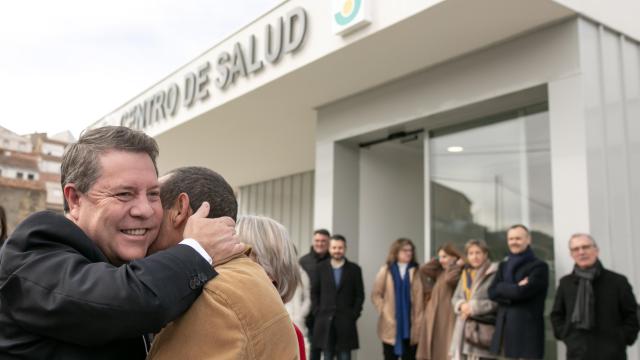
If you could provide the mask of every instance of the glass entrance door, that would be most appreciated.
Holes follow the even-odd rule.
[[[511,116],[496,117],[475,121],[471,124],[432,132],[429,142],[429,163],[431,214],[431,249],[433,257],[437,248],[447,242],[453,243],[461,251],[468,239],[481,239],[486,241],[490,248],[492,261],[499,261],[507,255],[506,231],[510,225],[523,224],[529,227],[532,233],[532,247],[538,257],[548,262],[550,269],[550,285],[545,312],[550,313],[554,291],[553,214],[552,202],[549,121],[547,112],[527,114],[524,110]],[[555,341],[547,320],[545,359],[556,359]]]

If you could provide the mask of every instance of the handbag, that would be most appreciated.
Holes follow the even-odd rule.
[[[474,316],[469,318],[465,321],[464,328],[464,335],[465,341],[474,346],[483,349],[488,349],[490,348],[495,329],[496,318],[495,314],[486,314],[488,315]]]

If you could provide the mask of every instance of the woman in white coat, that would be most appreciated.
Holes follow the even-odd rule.
[[[291,300],[285,304],[285,306],[292,320],[300,330],[304,332],[306,353],[309,353],[309,348],[306,325],[305,324],[305,317],[309,314],[311,306],[310,289],[310,280],[306,272],[300,266],[300,274],[301,280]]]

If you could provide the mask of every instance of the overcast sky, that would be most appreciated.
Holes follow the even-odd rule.
[[[152,1],[130,0],[90,1],[74,0],[22,0],[0,2],[0,125],[20,134],[30,133],[35,131],[53,133],[69,130],[77,137],[82,129],[118,107],[170,73],[210,48],[218,42],[275,6],[280,0],[156,0]]]

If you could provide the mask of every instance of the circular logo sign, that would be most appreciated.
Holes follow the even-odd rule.
[[[344,0],[343,2],[341,11],[335,13],[334,17],[337,24],[341,26],[346,26],[355,19],[358,14],[360,10],[361,4],[361,0]]]

